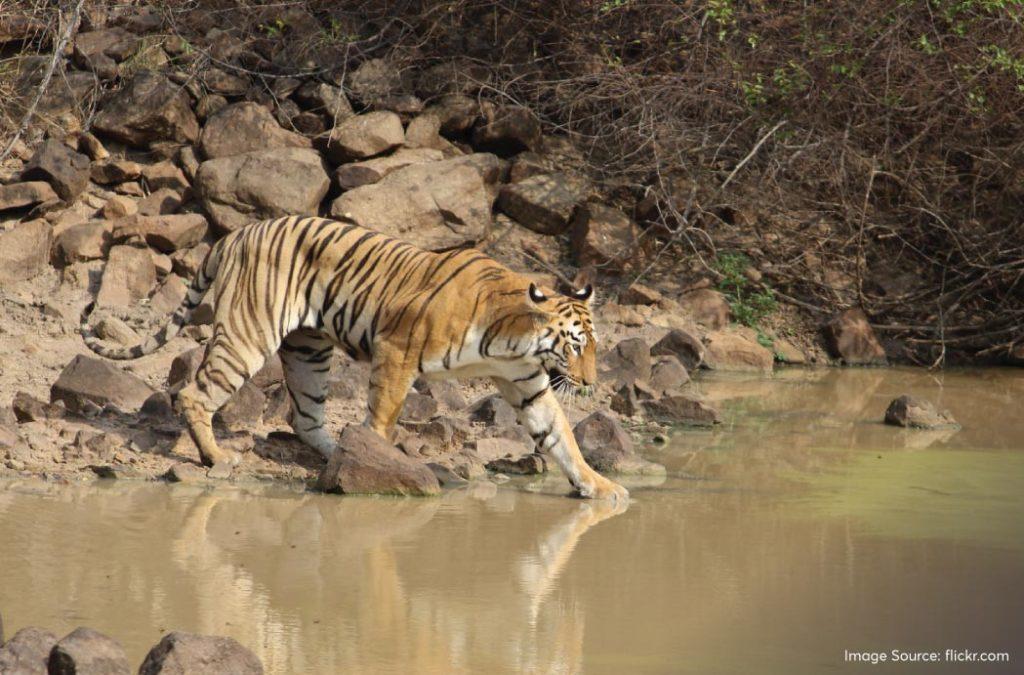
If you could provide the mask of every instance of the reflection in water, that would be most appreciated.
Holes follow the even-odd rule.
[[[1015,372],[925,374],[912,371],[788,371],[770,380],[717,377],[702,382],[703,392],[726,410],[725,430],[679,432],[667,447],[649,452],[670,469],[664,483],[634,487],[630,509],[566,499],[561,478],[511,487],[480,483],[437,499],[350,498],[289,492],[143,484],[75,486],[34,483],[0,485],[0,608],[9,632],[26,625],[42,625],[60,634],[84,623],[121,639],[135,662],[169,629],[231,635],[256,651],[270,673],[630,672],[763,673],[863,672],[863,667],[842,663],[843,650],[960,649],[1011,651],[1013,663],[984,667],[983,673],[1019,672],[1024,630],[1024,418],[1018,413],[1024,378]],[[889,428],[878,423],[890,398],[904,392],[921,394],[952,410],[964,430],[938,435]],[[961,663],[871,668],[873,672],[964,672]]]

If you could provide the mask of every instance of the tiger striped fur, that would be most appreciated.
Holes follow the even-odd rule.
[[[178,404],[205,465],[238,464],[238,456],[218,447],[212,431],[212,416],[275,351],[279,352],[293,406],[292,424],[299,438],[328,457],[335,449],[335,442],[323,426],[331,353],[338,346],[351,357],[371,361],[367,425],[389,439],[411,385],[417,377],[440,378],[490,377],[517,413],[539,448],[552,456],[582,497],[626,499],[628,492],[587,466],[552,389],[590,386],[596,378],[596,344],[590,310],[591,287],[566,297],[544,290],[475,249],[433,253],[348,222],[311,217],[290,217],[251,224],[222,238],[212,247],[181,305],[160,332],[134,348],[110,349],[83,329],[89,348],[110,359],[132,359],[152,352],[174,337],[209,291],[213,293],[213,334],[195,379],[178,393]]]

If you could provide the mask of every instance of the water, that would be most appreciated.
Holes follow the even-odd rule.
[[[24,625],[40,625],[60,634],[85,624],[119,638],[135,666],[163,633],[174,629],[233,636],[256,652],[270,673],[672,673],[1023,672],[1024,655],[1024,371],[956,371],[936,375],[910,370],[790,370],[769,379],[717,378],[701,383],[706,395],[726,411],[726,424],[714,431],[682,431],[664,448],[645,451],[670,469],[664,483],[632,486],[634,501],[627,510],[567,499],[561,479],[496,486],[481,483],[436,499],[341,498],[274,489],[221,488],[214,491],[159,484],[50,485],[36,482],[0,484],[0,609],[9,635]],[[950,409],[964,427],[960,432],[909,432],[878,424],[889,399],[904,392],[921,394]],[[951,649],[1009,652],[1009,664],[861,664],[844,661],[844,651],[885,651],[940,651]]]

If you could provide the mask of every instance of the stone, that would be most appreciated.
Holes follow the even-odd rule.
[[[109,159],[110,155],[109,151],[105,148],[98,138],[88,131],[78,132],[76,147],[79,152],[87,156],[94,161],[103,161]]]
[[[680,393],[674,393],[655,399],[643,401],[641,406],[648,416],[663,423],[705,427],[720,423],[721,419],[720,414],[716,409],[698,398],[688,394]]]
[[[541,125],[530,109],[523,106],[513,105],[501,106],[486,106],[482,123],[473,130],[473,146],[477,151],[492,152],[502,157],[508,157],[520,152],[537,149],[541,140]]]
[[[132,146],[146,148],[153,142],[172,141],[182,143],[193,142],[199,137],[199,126],[190,106],[189,98],[185,90],[157,72],[144,70],[138,72],[126,85],[103,104],[94,121],[94,130]]]
[[[533,443],[527,445],[518,440],[501,437],[479,438],[475,443],[476,457],[486,463],[503,458],[518,459],[533,452]]]
[[[138,671],[138,675],[200,675],[206,673],[221,673],[235,675],[261,675],[264,671],[259,659],[248,649],[231,637],[210,636],[174,631],[166,635],[148,653]]]
[[[142,165],[134,161],[119,159],[111,159],[106,161],[93,163],[90,168],[90,177],[93,182],[102,185],[122,183],[139,179],[142,174]]]
[[[903,427],[923,429],[940,429],[961,428],[949,411],[939,409],[929,401],[912,395],[901,395],[892,401],[886,410],[884,420],[886,424]]]
[[[800,349],[785,339],[777,338],[773,341],[773,349],[776,360],[786,364],[799,365],[806,364],[808,361],[806,354]]]
[[[15,419],[19,424],[42,420],[63,418],[65,414],[65,407],[58,404],[46,403],[23,391],[19,391],[15,395],[12,402],[12,408]]]
[[[538,475],[547,472],[547,466],[545,458],[539,454],[533,453],[521,456],[516,459],[510,458],[499,458],[491,461],[486,464],[486,468],[490,471],[508,475]]]
[[[851,308],[837,314],[824,328],[826,344],[832,356],[841,360],[845,365],[886,365],[887,359],[885,351],[877,339],[865,313],[860,308]]]
[[[56,257],[65,265],[79,262],[105,258],[111,244],[111,223],[104,221],[91,221],[67,228],[56,239],[54,246]]]
[[[468,404],[462,395],[457,384],[450,380],[418,380],[414,385],[417,391],[430,396],[439,403],[452,411],[462,410]]]
[[[103,273],[100,288],[96,298],[96,308],[132,306],[148,296],[156,280],[156,273],[152,258],[147,250],[130,246],[113,246],[110,251]]]
[[[631,327],[639,327],[645,324],[644,317],[636,309],[613,302],[609,302],[600,308],[600,315],[603,320],[620,324]]]
[[[106,202],[101,211],[104,218],[112,220],[129,216],[135,215],[139,209],[136,200],[130,197],[122,195],[115,195]]]
[[[207,472],[206,468],[191,462],[180,462],[171,466],[163,476],[163,479],[171,483],[202,483],[207,481]]]
[[[311,80],[299,87],[294,94],[296,101],[312,113],[322,113],[330,117],[332,126],[355,115],[350,102],[340,88],[329,84]]]
[[[136,412],[154,390],[141,379],[118,368],[111,363],[94,356],[78,355],[63,369],[51,388],[50,393],[51,402],[63,401],[69,411],[80,413],[84,413],[109,404],[124,412]]]
[[[333,201],[330,210],[331,215],[348,217],[362,225],[428,250],[445,250],[472,244],[484,238],[491,225],[491,197],[478,171],[454,159],[424,164],[415,164],[390,173],[377,183],[356,188],[345,193]]]
[[[700,367],[703,362],[706,350],[700,340],[688,332],[678,329],[672,329],[667,334],[651,347],[651,355],[674,355],[686,369],[691,372]]]
[[[438,410],[438,403],[430,396],[414,392],[407,395],[402,411],[399,419],[417,421],[426,421],[435,415]]]
[[[55,139],[48,139],[40,145],[24,169],[21,175],[21,181],[44,181],[49,183],[60,198],[70,203],[85,189],[89,180],[91,163],[88,157],[69,148],[62,142]]]
[[[429,149],[400,149],[391,155],[342,165],[335,172],[336,183],[344,190],[350,189],[378,182],[389,174],[410,165],[439,161],[443,159],[443,155],[439,150]]]
[[[266,397],[262,390],[250,381],[246,381],[215,414],[215,420],[231,431],[251,431],[256,427],[262,416],[266,402]]]
[[[137,235],[145,240],[148,245],[163,253],[172,253],[178,250],[195,246],[206,236],[208,229],[207,220],[202,214],[186,213],[168,215],[138,216],[122,219],[115,223],[113,231],[113,241],[121,241],[133,235]]]
[[[201,242],[194,247],[184,250],[179,250],[171,255],[173,271],[180,276],[187,279],[193,279],[211,249],[210,245],[204,242]]]
[[[267,151],[283,148],[310,148],[310,141],[299,134],[287,130],[281,127],[274,118],[271,112],[259,104],[251,102],[241,102],[226,106],[208,119],[199,138],[198,148],[203,156],[207,159],[240,155],[252,152]]]
[[[682,388],[690,381],[689,373],[676,356],[672,355],[661,355],[656,357],[651,369],[651,373],[648,383],[651,389],[659,395]]]
[[[175,413],[173,403],[169,393],[162,391],[155,392],[146,399],[140,409],[140,416],[148,419],[168,421],[174,419]]]
[[[567,228],[577,205],[582,201],[588,188],[584,180],[566,173],[533,176],[518,183],[503,186],[497,200],[497,208],[523,226],[541,234],[552,235],[562,234]]]
[[[403,144],[404,140],[404,130],[399,116],[393,112],[377,111],[349,118],[343,121],[333,128],[326,140],[325,148],[328,159],[337,164],[364,159],[385,153]]]
[[[646,381],[651,375],[651,355],[650,348],[642,338],[630,338],[621,341],[612,348],[602,359],[603,364],[610,369],[602,373],[602,380],[614,382],[613,388],[626,384],[632,384],[637,381]]]
[[[609,406],[615,412],[627,417],[632,417],[638,415],[642,409],[642,402],[639,397],[638,390],[635,383],[623,383],[613,393],[610,399]]]
[[[480,117],[480,106],[476,99],[461,94],[452,94],[444,96],[427,108],[426,112],[439,118],[441,134],[450,137],[458,136],[468,131]]]
[[[203,82],[210,91],[223,96],[232,97],[242,96],[246,94],[251,84],[248,78],[240,75],[226,72],[220,68],[213,67],[204,69],[202,75]]]
[[[424,68],[419,74],[416,86],[416,93],[425,98],[433,98],[447,94],[475,94],[480,88],[489,84],[491,80],[491,74],[487,67],[468,57],[458,57]]]
[[[12,229],[0,232],[0,284],[30,279],[47,268],[52,240],[52,227],[45,220],[37,219],[13,225]]]
[[[218,94],[207,94],[200,97],[196,105],[195,112],[199,120],[203,121],[204,123],[229,104],[225,97]]]
[[[102,319],[96,326],[95,330],[97,335],[104,340],[110,340],[126,346],[134,345],[140,341],[139,335],[124,322],[119,318],[110,316]]]
[[[7,675],[47,675],[51,650],[57,642],[57,637],[48,631],[34,627],[27,627],[21,629],[0,647],[0,673]]]
[[[230,232],[258,220],[290,215],[318,215],[320,202],[328,191],[330,180],[320,156],[313,150],[301,148],[284,148],[208,160],[201,165],[196,178],[196,187],[204,209],[220,232]]]
[[[728,301],[722,293],[710,288],[702,288],[684,294],[678,298],[679,305],[698,323],[712,330],[717,330],[727,327],[731,319],[731,309]]]
[[[706,366],[714,370],[748,372],[772,372],[774,365],[774,355],[772,351],[759,344],[756,339],[739,331],[722,330],[708,333],[705,339],[705,353],[704,362]]]
[[[610,414],[598,410],[581,421],[573,428],[573,433],[584,457],[589,465],[600,473],[618,473],[651,475],[664,474],[666,470],[662,466],[645,460],[636,454],[631,439]]]
[[[473,403],[468,410],[470,420],[491,426],[504,427],[513,425],[517,423],[517,415],[515,409],[498,394],[491,394]]]
[[[172,360],[167,377],[168,388],[174,394],[192,380],[202,361],[206,347],[198,346],[179,354]]]
[[[640,305],[645,306],[654,305],[662,302],[664,298],[657,290],[640,283],[633,283],[619,294],[618,300],[623,305]]]
[[[468,426],[463,420],[455,419],[447,416],[439,415],[427,422],[401,421],[402,427],[413,432],[422,443],[419,454],[430,456],[449,453],[461,447],[471,433]]]
[[[142,216],[153,216],[174,214],[179,210],[183,202],[182,194],[176,190],[169,188],[161,188],[149,194],[139,201],[137,205],[138,214]]]
[[[347,87],[353,94],[356,100],[367,106],[374,105],[400,89],[402,83],[400,74],[396,66],[385,59],[378,58],[365,60],[348,76]]]
[[[142,178],[148,190],[152,192],[164,189],[169,189],[181,193],[188,189],[190,185],[182,170],[171,161],[162,161],[151,165],[144,165],[142,169]]]
[[[56,201],[60,198],[47,181],[30,181],[0,186],[0,211],[30,207],[43,203]]]
[[[526,179],[537,175],[548,174],[555,170],[554,163],[547,158],[537,153],[531,152],[521,152],[512,159],[509,171],[509,182],[516,183]]]
[[[49,660],[49,675],[131,675],[131,670],[122,646],[116,641],[90,628],[80,627],[54,644]]]
[[[582,266],[591,265],[600,268],[604,272],[617,272],[622,271],[624,263],[636,254],[638,234],[635,223],[621,211],[601,204],[587,203],[580,206],[576,211],[571,224],[570,235],[571,249],[577,263]]]
[[[410,148],[427,148],[440,150],[446,146],[447,142],[440,137],[441,120],[435,113],[426,112],[417,116],[410,121],[405,130],[405,147]]]
[[[428,467],[408,457],[369,428],[361,425],[349,425],[342,432],[339,439],[339,446],[317,478],[317,488],[323,491],[347,494],[385,494],[411,496],[426,496],[440,494],[440,485],[436,476]]]
[[[181,278],[176,275],[172,274],[166,277],[162,283],[150,298],[150,307],[153,313],[159,316],[165,316],[177,310],[181,305],[187,295],[188,287]]]

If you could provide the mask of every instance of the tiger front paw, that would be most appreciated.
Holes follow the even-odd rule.
[[[629,499],[629,492],[622,486],[597,474],[589,481],[577,486],[578,495],[583,498],[601,500],[610,500],[617,503],[626,503]]]

